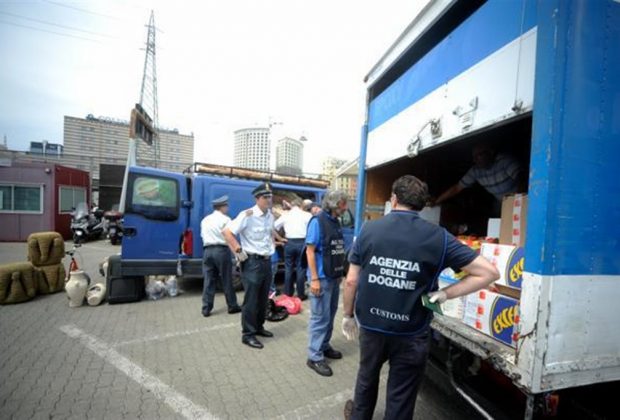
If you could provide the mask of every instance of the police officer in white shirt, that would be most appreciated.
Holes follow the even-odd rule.
[[[201,221],[201,234],[204,252],[203,257],[203,272],[204,278],[202,300],[202,316],[209,317],[213,308],[216,282],[220,278],[224,291],[229,314],[240,313],[241,309],[237,302],[237,298],[232,283],[232,255],[221,230],[232,220],[227,216],[228,210],[228,196],[224,195],[211,201],[214,211]]]
[[[269,288],[271,280],[271,256],[275,250],[274,238],[278,236],[274,229],[274,217],[271,212],[272,200],[272,186],[268,183],[263,183],[252,191],[256,201],[255,206],[242,212],[226,226],[223,232],[225,238],[241,267],[241,276],[245,292],[242,310],[242,343],[254,348],[262,349],[263,345],[255,336],[271,337],[274,335],[264,328],[265,316],[267,307]],[[239,235],[240,243],[234,236]]]
[[[285,271],[285,284],[284,293],[289,296],[293,296],[294,286],[292,282],[293,270],[295,267],[297,296],[302,300],[306,300],[305,287],[306,280],[305,271],[301,266],[301,260],[305,247],[305,240],[308,223],[312,216],[309,212],[303,211],[300,207],[302,203],[300,199],[297,198],[291,201],[291,210],[283,215],[275,221],[275,231],[284,230],[287,241],[284,247]]]

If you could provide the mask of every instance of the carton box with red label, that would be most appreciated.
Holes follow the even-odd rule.
[[[506,196],[502,200],[500,231],[499,240],[501,244],[520,246],[524,246],[526,237],[527,214],[528,198],[527,194],[515,194]]]
[[[516,347],[518,336],[517,331],[519,300],[486,290],[482,290],[466,296],[463,318],[463,322],[467,325],[499,341],[512,347]]]
[[[480,254],[492,263],[498,270],[500,274],[500,278],[496,283],[515,289],[521,289],[523,277],[524,257],[524,248],[508,245],[482,243]]]

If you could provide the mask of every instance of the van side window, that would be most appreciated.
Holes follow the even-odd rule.
[[[178,186],[176,180],[162,177],[152,176],[141,174],[130,174],[128,185],[127,213],[131,213],[138,214],[150,219],[163,220],[175,220],[179,217],[178,194]]]

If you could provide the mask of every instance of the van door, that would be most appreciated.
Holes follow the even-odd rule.
[[[122,259],[177,259],[180,251],[180,238],[188,225],[190,205],[188,191],[188,180],[184,175],[150,168],[138,167],[130,167],[127,190],[126,207],[123,222],[124,237],[122,244]]]

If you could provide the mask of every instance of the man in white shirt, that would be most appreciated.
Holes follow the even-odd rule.
[[[297,296],[302,300],[306,300],[305,286],[306,280],[305,271],[301,266],[301,260],[305,247],[305,242],[307,227],[308,223],[312,216],[309,212],[304,211],[300,208],[301,204],[301,199],[294,199],[291,203],[291,210],[283,215],[275,221],[275,231],[284,230],[287,241],[284,247],[285,271],[285,284],[284,293],[289,296],[293,296],[294,286],[292,282],[293,270],[295,268]]]
[[[227,216],[228,210],[228,195],[214,199],[211,203],[215,210],[201,221],[201,234],[204,252],[203,257],[203,272],[204,278],[202,300],[202,316],[209,317],[213,308],[216,282],[220,278],[224,291],[229,315],[241,312],[232,283],[232,255],[221,230],[232,220]]]
[[[268,300],[269,287],[271,282],[271,256],[275,250],[274,238],[276,234],[274,227],[274,217],[270,210],[272,205],[272,186],[268,183],[263,183],[252,191],[256,201],[255,206],[242,212],[224,228],[223,234],[241,267],[241,277],[245,291],[242,309],[242,343],[253,348],[262,349],[263,345],[255,336],[273,337],[273,334],[264,328],[264,323]],[[239,235],[239,242],[234,236]]]

